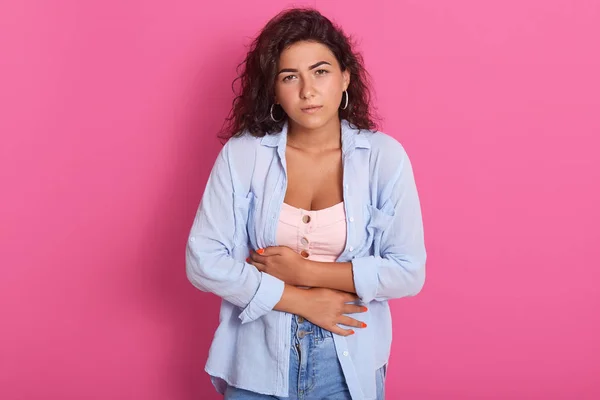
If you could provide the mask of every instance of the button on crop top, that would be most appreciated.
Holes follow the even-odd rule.
[[[346,243],[346,216],[343,201],[326,209],[310,211],[294,207],[286,203],[282,204],[276,235],[277,245],[289,247],[307,259],[324,262],[335,262],[343,251]]]

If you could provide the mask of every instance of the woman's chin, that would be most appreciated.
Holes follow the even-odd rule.
[[[322,115],[301,115],[296,118],[292,119],[295,125],[303,129],[310,130],[314,130],[322,128],[328,124],[333,116],[326,117]]]

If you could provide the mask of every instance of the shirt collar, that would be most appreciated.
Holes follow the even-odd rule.
[[[360,130],[357,128],[352,126],[346,119],[341,119],[342,141],[342,149],[343,153],[348,154],[352,153],[357,148],[363,148],[368,149],[371,147],[368,138],[363,134],[359,134]],[[261,140],[261,144],[268,147],[277,147],[280,154],[285,148],[287,142],[288,120],[286,120],[280,132],[272,134],[266,134]]]

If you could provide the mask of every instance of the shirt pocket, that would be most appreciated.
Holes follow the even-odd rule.
[[[365,249],[370,249],[372,245],[373,252],[369,254],[376,256],[381,256],[381,245],[382,237],[385,231],[390,225],[394,219],[394,215],[393,211],[388,211],[384,209],[380,209],[370,204],[366,208],[366,216],[367,220],[366,229],[367,233],[365,245]]]
[[[238,260],[244,260],[249,256],[248,241],[249,224],[252,219],[250,216],[250,211],[253,207],[255,199],[254,193],[250,192],[245,196],[239,195],[234,193],[233,199],[234,207],[234,225],[235,223],[233,238],[233,257]]]

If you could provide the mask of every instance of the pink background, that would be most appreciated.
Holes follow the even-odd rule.
[[[250,37],[287,2],[226,0],[208,3],[193,1],[45,1],[5,0],[0,3],[0,399],[218,399],[202,369],[217,320],[218,298],[195,290],[184,275],[184,251],[187,235],[219,144],[216,135],[232,101],[231,83]],[[600,2],[591,0],[442,0],[398,1],[320,0],[294,3],[314,5],[358,38],[374,81],[380,113],[386,118],[381,129],[400,139],[411,155],[421,195],[429,256],[427,284],[419,297],[392,302],[395,330],[387,393],[390,399],[600,399],[600,157]]]

